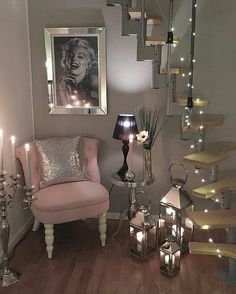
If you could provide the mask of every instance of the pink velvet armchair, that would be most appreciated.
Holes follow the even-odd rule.
[[[83,150],[86,170],[90,180],[83,181],[62,183],[43,188],[40,188],[40,180],[41,176],[40,171],[39,156],[36,145],[34,141],[30,143],[31,172],[32,178],[32,183],[35,187],[34,192],[34,196],[38,199],[33,202],[31,207],[35,220],[33,230],[37,230],[40,223],[44,223],[45,233],[45,239],[48,258],[52,258],[54,235],[54,224],[58,224],[91,217],[99,216],[98,221],[99,222],[98,229],[99,229],[101,245],[105,247],[106,233],[106,213],[109,207],[109,193],[100,182],[100,174],[97,162],[97,156],[99,144],[99,140],[91,138],[82,137],[83,143]],[[24,146],[22,146],[17,148],[16,154],[22,165],[24,174],[26,175],[26,162]]]

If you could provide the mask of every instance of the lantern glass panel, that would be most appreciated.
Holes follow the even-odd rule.
[[[194,228],[192,221],[187,217],[186,212],[187,211],[193,211],[194,209],[194,205],[191,205],[191,206],[187,208],[187,210],[182,212],[182,226],[184,229],[184,234],[183,238],[182,247],[181,251],[184,252],[188,250],[188,243],[192,241],[193,240],[193,236]]]
[[[163,244],[163,243],[168,237],[172,236],[179,246],[181,246],[181,253],[188,251],[188,245],[189,241],[192,241],[193,237],[193,227],[192,222],[188,219],[186,215],[187,210],[193,211],[194,207],[193,203],[186,192],[186,191],[172,187],[171,189],[162,200],[160,204],[159,235],[159,244]]]
[[[141,215],[141,212],[137,212],[135,217],[130,221],[130,246],[131,254],[139,258],[143,259],[147,259],[156,251],[157,239],[157,225],[156,223],[150,214],[146,215]],[[140,223],[139,220],[143,220]]]
[[[154,226],[150,228],[148,228],[147,233],[147,255],[150,255],[156,251],[157,241],[157,225]]]
[[[173,236],[175,240],[179,245],[181,241],[180,239],[182,238],[178,235],[180,234],[181,218],[180,210],[172,206],[165,203],[160,203],[159,225],[159,244],[163,244],[168,237]],[[176,229],[174,231],[173,227],[174,228]]]
[[[135,226],[130,225],[130,246],[131,254],[135,255],[135,256],[140,258],[143,259],[145,254],[146,248],[146,232],[141,229]]]

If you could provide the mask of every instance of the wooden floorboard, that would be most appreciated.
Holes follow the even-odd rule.
[[[55,226],[55,239],[54,256],[53,260],[48,260],[46,254],[43,228],[36,232],[29,232],[24,240],[18,245],[10,264],[22,274],[20,281],[11,287],[0,289],[0,293],[7,294],[173,294],[236,294],[236,289],[224,284],[219,277],[218,272],[227,265],[227,260],[212,256],[193,255],[187,254],[182,257],[181,270],[175,277],[170,278],[160,273],[158,252],[150,259],[145,262],[136,259],[129,254],[128,245],[128,224],[124,223],[120,233],[112,243],[111,236],[116,229],[117,221],[108,221],[108,240],[105,248],[99,247],[99,237],[97,229],[97,220],[93,220],[79,221]],[[223,242],[225,238],[225,230],[212,230],[207,232],[196,232],[194,241],[207,241],[210,236],[216,242]]]

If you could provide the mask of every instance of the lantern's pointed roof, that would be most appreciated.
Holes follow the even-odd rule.
[[[166,253],[167,254],[174,254],[182,248],[176,243],[171,241],[166,241],[160,248],[160,250]]]
[[[172,187],[165,196],[161,199],[161,203],[167,204],[171,206],[180,210],[184,209],[188,207],[193,204],[193,203],[190,197],[186,191],[181,190],[181,188],[179,187]]]

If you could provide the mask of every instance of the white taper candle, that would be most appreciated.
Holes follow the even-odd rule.
[[[15,136],[11,136],[10,138],[11,142],[12,152],[12,163],[13,177],[16,177],[17,173],[16,166],[16,156],[15,147],[15,143],[16,139]]]
[[[129,171],[132,171],[132,160],[133,144],[134,136],[131,134],[129,137],[129,146],[128,161],[128,167]]]
[[[26,164],[27,172],[26,184],[28,188],[31,188],[31,173],[30,158],[29,154],[30,146],[27,142],[25,145]]]
[[[0,129],[0,172],[3,172],[3,131],[4,130]]]

